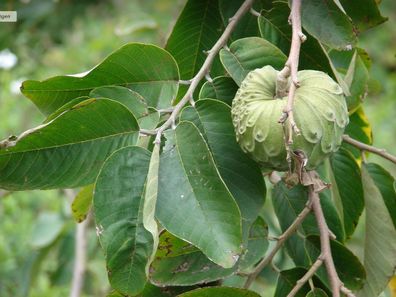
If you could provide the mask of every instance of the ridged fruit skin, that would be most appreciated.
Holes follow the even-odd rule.
[[[276,80],[278,71],[270,66],[265,67],[251,71],[245,78],[235,96],[232,106],[232,116],[237,140],[243,151],[247,153],[265,168],[281,171],[288,170],[287,156],[282,125],[278,121],[287,102],[287,97],[275,98],[276,88]],[[302,134],[298,135],[293,134],[292,150],[301,149],[308,158],[307,169],[314,169],[327,157],[340,147],[344,130],[349,121],[346,102],[341,87],[324,72],[309,70],[298,71],[298,78],[300,85],[296,90],[293,110],[296,123]]]

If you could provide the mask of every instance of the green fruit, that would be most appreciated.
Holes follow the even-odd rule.
[[[282,114],[283,109],[287,102],[287,97],[276,98],[276,82],[278,71],[270,66],[266,66],[250,72],[243,81],[233,101],[232,110],[232,116],[237,140],[243,151],[247,153],[255,160],[268,169],[283,171],[288,169],[287,155],[282,125],[278,122]],[[320,71],[304,70],[298,72],[298,78],[300,85],[296,90],[293,110],[296,124],[301,131],[300,135],[293,134],[292,150],[302,150],[308,158],[307,169],[313,169],[332,153],[338,150],[341,144],[343,132],[349,120],[346,102],[341,87],[326,74]]]

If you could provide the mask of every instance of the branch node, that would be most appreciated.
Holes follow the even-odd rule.
[[[299,32],[299,35],[298,33],[301,43],[304,43],[305,42],[307,38],[306,35],[301,32]]]
[[[189,100],[190,105],[193,107],[195,107],[195,102],[193,98],[191,97]]]
[[[228,20],[229,24],[230,23],[236,20],[235,16],[234,16],[230,18]]]
[[[297,89],[298,88],[300,87],[300,83],[297,79],[293,79],[293,83]]]
[[[252,8],[251,7],[250,12],[251,14],[256,17],[260,17],[261,15],[259,12]]]

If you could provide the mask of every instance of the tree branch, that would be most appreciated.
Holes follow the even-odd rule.
[[[294,233],[304,220],[311,211],[311,204],[309,201],[306,206],[284,233],[278,238],[275,246],[267,256],[257,265],[253,271],[248,277],[245,283],[244,288],[249,288],[253,282],[264,268],[270,263],[276,254],[283,245],[286,240]]]
[[[69,297],[79,297],[82,295],[82,291],[84,283],[84,278],[86,269],[87,259],[87,227],[89,223],[90,216],[88,216],[84,221],[76,225],[75,246],[75,252],[73,272],[71,286]],[[69,200],[72,202],[75,198],[75,194],[74,190],[69,189],[65,189],[64,191]]]
[[[302,33],[301,20],[301,0],[293,0],[292,5],[290,19],[292,26],[292,37],[291,46],[288,59],[287,60],[285,66],[278,74],[276,86],[276,97],[281,98],[287,95],[286,91],[288,84],[288,78],[291,77],[291,81],[288,92],[288,101],[278,122],[284,124],[288,118],[291,132],[290,130],[288,137],[288,144],[292,144],[292,130],[298,135],[300,132],[295,122],[293,112],[293,108],[295,92],[299,84],[297,76],[301,43],[306,40],[306,36]]]
[[[86,269],[87,255],[86,256],[87,248],[87,240],[86,235],[87,227],[89,220],[89,216],[82,222],[76,225],[75,251],[75,255],[73,273],[71,289],[69,297],[80,297],[81,295],[84,283],[84,278]]]
[[[344,285],[341,281],[336,270],[333,259],[331,250],[330,241],[332,234],[327,225],[321,205],[319,196],[312,185],[309,188],[309,201],[311,202],[313,211],[316,219],[320,235],[321,252],[321,256],[325,265],[327,272],[328,277],[330,284],[333,297],[340,297],[340,291],[344,292],[348,292],[348,297],[354,297],[354,295],[351,291],[344,287]]]
[[[323,258],[321,254],[318,258],[306,273],[303,277],[296,282],[296,284],[287,296],[288,297],[294,297],[307,281],[312,278],[315,273],[323,263]]]
[[[208,55],[202,66],[196,75],[191,79],[189,87],[185,95],[175,107],[170,116],[164,124],[156,130],[156,137],[155,142],[160,144],[161,137],[164,131],[175,124],[176,119],[178,115],[184,106],[189,102],[194,106],[193,94],[202,79],[209,74],[212,64],[214,60],[220,49],[226,46],[228,40],[231,34],[239,21],[245,13],[249,11],[254,1],[255,0],[245,0],[244,2],[232,18],[230,18],[229,22],[223,33],[213,47],[208,51]]]
[[[367,151],[378,155],[396,164],[396,156],[390,155],[392,154],[387,153],[385,149],[376,148],[376,147],[368,145],[352,138],[348,135],[343,135],[343,139],[345,142],[350,144],[354,146],[363,151]]]

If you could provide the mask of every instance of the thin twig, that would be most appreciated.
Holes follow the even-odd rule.
[[[304,220],[311,211],[311,206],[310,201],[302,211],[284,233],[279,237],[275,246],[271,251],[255,268],[251,274],[250,274],[245,283],[244,288],[249,288],[253,282],[264,268],[270,263],[276,254],[283,245],[286,240],[294,233]]]
[[[188,89],[186,93],[180,101],[174,108],[174,109],[170,116],[166,121],[156,132],[156,137],[155,142],[160,144],[161,137],[164,131],[175,124],[176,119],[178,115],[184,106],[189,102],[193,105],[193,94],[202,79],[209,74],[212,64],[216,56],[222,47],[223,48],[225,46],[231,34],[239,21],[245,13],[249,11],[254,1],[255,0],[245,0],[244,2],[235,14],[230,20],[223,33],[218,40],[214,45],[207,53],[208,54],[202,66],[196,75],[188,82],[191,82]]]
[[[369,145],[366,144],[352,138],[348,135],[343,135],[343,140],[348,143],[356,147],[361,150],[370,152],[378,155],[396,164],[396,156],[387,153],[385,149],[377,148],[373,146]]]
[[[291,81],[288,92],[288,101],[278,122],[284,124],[286,120],[289,119],[290,130],[294,131],[298,135],[300,131],[295,122],[293,112],[293,108],[295,92],[299,84],[297,76],[301,43],[306,40],[306,36],[302,33],[301,20],[301,0],[293,0],[292,5],[290,18],[292,26],[292,38],[290,52],[284,68],[278,73],[276,91],[276,95],[279,99],[286,95],[286,91],[288,84],[288,78],[291,77]],[[292,133],[289,133],[288,138],[288,143],[292,144]]]
[[[80,297],[82,294],[85,276],[87,261],[87,229],[89,222],[90,216],[88,216],[84,221],[76,225],[75,246],[75,252],[73,272],[72,277],[71,288],[70,292],[69,297]],[[63,190],[71,203],[74,199],[76,194],[74,190],[68,189]]]
[[[158,129],[154,130],[140,129],[139,133],[143,135],[149,136],[152,135],[157,135],[157,130]]]
[[[168,108],[162,109],[158,109],[158,112],[161,113],[167,113],[171,114],[173,112],[174,108],[172,107]]]
[[[296,284],[287,296],[288,297],[294,297],[307,281],[312,278],[315,273],[323,263],[323,259],[321,255],[320,255],[314,263],[301,279],[299,279],[296,283]]]
[[[333,297],[340,297],[340,291],[348,292],[348,297],[354,297],[354,295],[351,291],[344,287],[344,285],[341,281],[336,270],[332,255],[330,243],[331,233],[326,222],[323,211],[321,205],[319,196],[312,185],[309,188],[309,200],[312,204],[312,209],[314,213],[318,227],[320,235],[321,253],[327,272],[328,277]]]
[[[72,282],[71,286],[70,297],[79,297],[82,295],[82,291],[84,283],[84,278],[86,269],[87,259],[87,254],[86,256],[87,250],[87,228],[89,221],[89,215],[83,222],[77,224],[76,228],[75,251],[75,255],[73,273]]]

